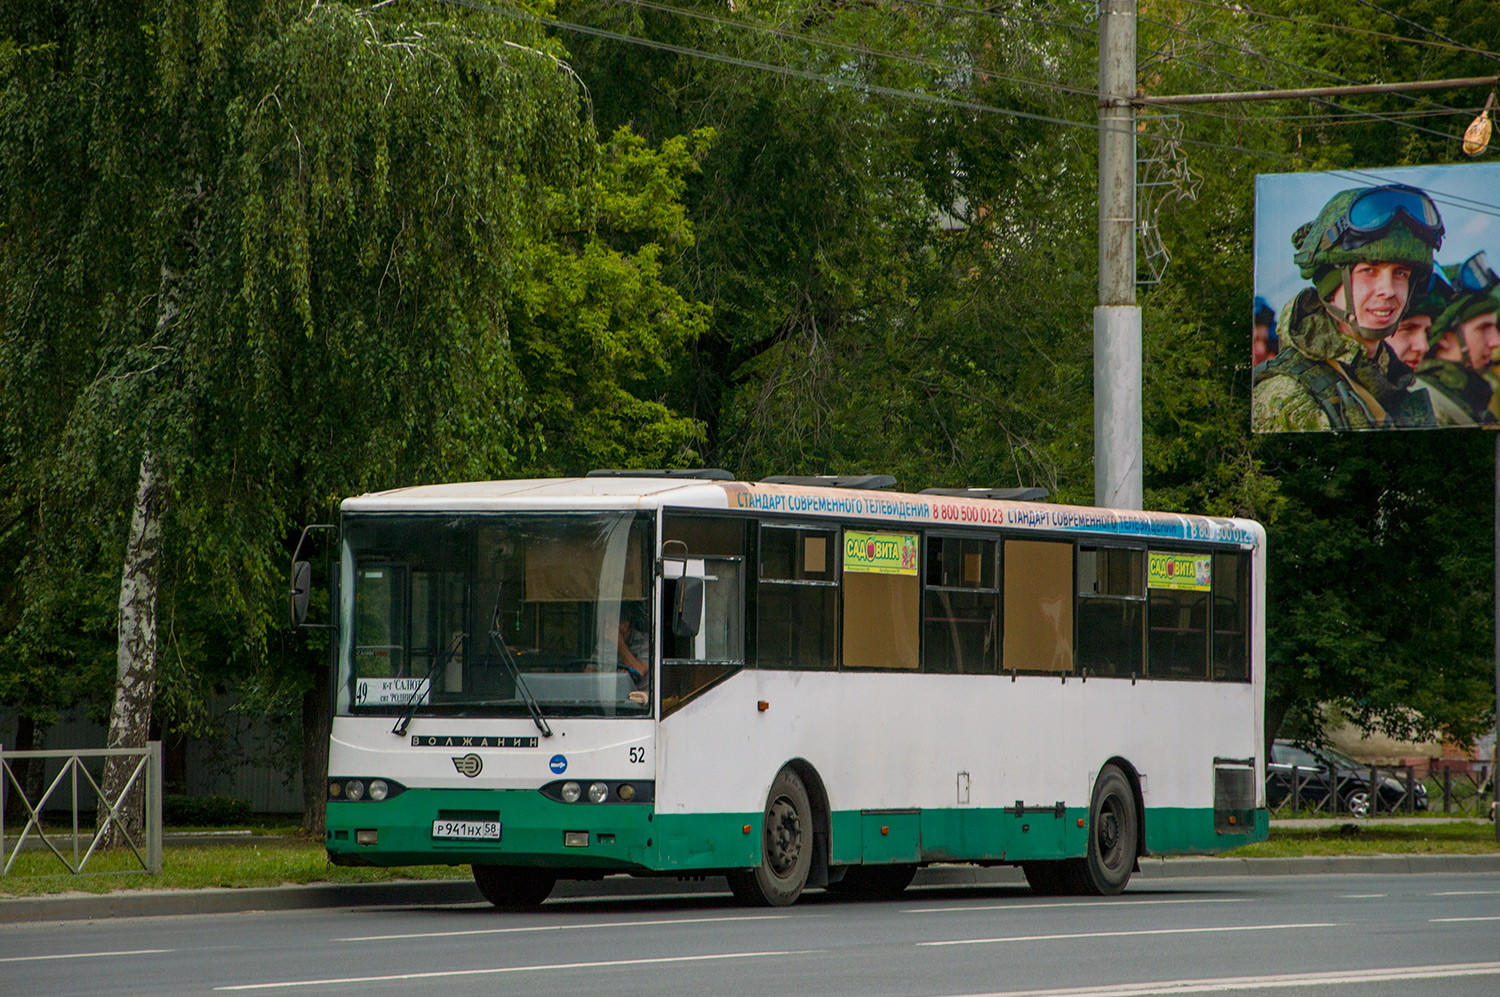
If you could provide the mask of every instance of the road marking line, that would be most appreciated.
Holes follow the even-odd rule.
[[[29,961],[59,960],[140,955],[170,953],[176,951],[167,949],[145,949],[139,950],[110,951],[10,957],[0,958],[0,963],[9,963]]]
[[[922,942],[915,943],[919,946],[946,946],[1033,941],[1066,940],[1090,938],[1140,936],[1274,930],[1330,927],[1341,926],[1333,922],[1312,923],[1174,928],[1166,929],[1146,929],[1052,934]]]
[[[743,915],[741,916],[667,919],[640,921],[588,923],[463,930],[348,937],[333,940],[339,942],[359,942],[514,933],[575,930],[605,928],[747,921],[788,918],[792,915]]]
[[[1475,922],[1476,921],[1500,921],[1500,915],[1495,916],[1461,916],[1430,919],[1429,923]]]
[[[1429,894],[1432,896],[1475,896],[1500,895],[1500,890],[1459,890],[1457,891],[1446,891]]]
[[[1392,982],[1500,975],[1500,962],[1440,966],[1411,966],[1386,969],[1343,971],[1211,979],[1190,979],[1098,987],[994,992],[953,996],[958,997],[1142,997],[1199,993],[1220,993],[1238,990],[1256,990],[1384,982]]]
[[[782,950],[776,951],[751,952],[672,957],[628,959],[459,970],[421,972],[355,977],[297,980],[252,984],[228,985],[215,987],[214,991],[245,991],[309,986],[343,985],[382,982],[493,975],[517,973],[668,964],[782,956],[819,953],[826,950]]]
[[[1352,894],[1348,895],[1342,895],[1341,898],[1348,899],[1365,899],[1384,898],[1388,896],[1385,894]]]
[[[1146,905],[1229,903],[1246,904],[1246,900],[1235,898],[1203,898],[1198,899],[1144,900],[1128,900],[1074,901],[1021,904],[997,904],[957,907],[927,908],[914,908],[901,911],[906,914],[915,914],[996,910],[1018,910],[1084,907],[1120,907]]]

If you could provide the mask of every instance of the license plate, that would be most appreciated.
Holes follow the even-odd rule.
[[[502,835],[502,826],[500,822],[492,821],[478,821],[444,820],[440,819],[433,822],[432,836],[435,839],[479,840],[500,840]]]

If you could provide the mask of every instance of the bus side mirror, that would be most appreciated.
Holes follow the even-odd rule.
[[[702,614],[704,594],[704,580],[698,577],[682,577],[678,582],[672,621],[672,632],[679,637],[696,637],[699,632]]]
[[[337,528],[331,525],[313,524],[303,529],[293,554],[289,591],[289,612],[292,629],[306,626],[315,629],[332,629],[331,624],[306,624],[306,619],[309,605],[311,589],[311,563],[299,557],[310,533],[321,531],[333,531]]]
[[[293,563],[289,595],[291,622],[293,629],[299,627],[305,622],[310,598],[311,568],[309,561],[299,560]]]

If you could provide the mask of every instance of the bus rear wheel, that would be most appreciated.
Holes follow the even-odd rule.
[[[557,877],[554,872],[544,869],[477,864],[472,866],[473,877],[482,895],[497,908],[504,910],[523,910],[534,909],[543,903],[554,888]]]
[[[1101,772],[1095,786],[1090,806],[1088,851],[1084,859],[1067,862],[1065,874],[1070,892],[1079,895],[1114,895],[1122,892],[1132,873],[1137,854],[1139,821],[1134,793],[1129,781],[1118,767],[1108,764]]]
[[[799,898],[806,884],[812,863],[814,842],[811,805],[804,783],[794,771],[784,768],[773,781],[763,813],[760,864],[752,869],[732,871],[726,876],[731,890],[741,902],[756,906],[789,906]]]

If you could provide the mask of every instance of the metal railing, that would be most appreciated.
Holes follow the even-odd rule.
[[[10,751],[0,750],[0,876],[9,874],[17,856],[33,834],[73,875],[81,874],[112,828],[118,831],[125,844],[147,873],[160,874],[162,867],[162,749],[159,740],[140,748]],[[42,816],[54,793],[65,784],[71,787],[71,862],[43,826]],[[138,759],[117,797],[111,801],[82,760],[130,756]],[[31,801],[12,766],[13,760],[64,759],[63,765],[36,802]],[[105,815],[96,830],[80,829],[80,777],[105,806]],[[138,790],[144,794],[142,835],[145,854],[132,834],[123,812],[132,793]],[[18,800],[27,821],[10,849],[7,829],[8,797]],[[80,847],[85,835],[92,835],[81,855]]]
[[[1268,798],[1277,800],[1269,809],[1274,816],[1344,816],[1365,817],[1380,814],[1394,815],[1426,812],[1451,816],[1489,818],[1493,787],[1486,766],[1472,771],[1445,769],[1431,771],[1423,780],[1415,777],[1413,766],[1372,767],[1354,772],[1330,773],[1327,769],[1292,765],[1280,768],[1268,777]]]

